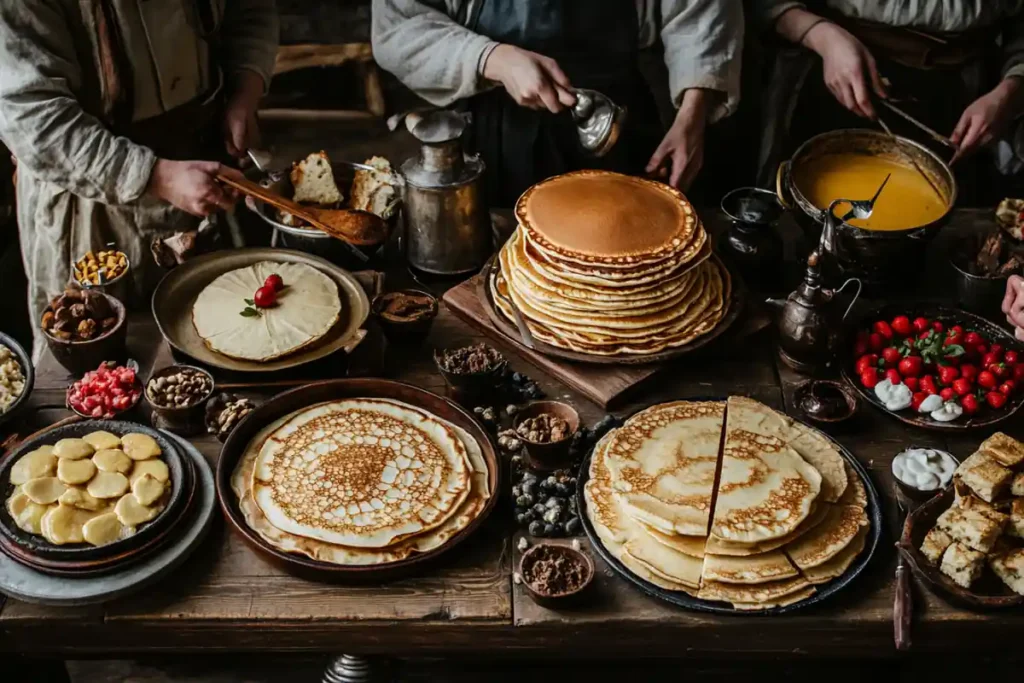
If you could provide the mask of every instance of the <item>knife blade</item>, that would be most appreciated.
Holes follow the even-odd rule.
[[[535,346],[532,334],[529,329],[518,308],[511,298],[504,299],[509,305],[513,313],[514,320],[525,346],[533,351]],[[499,263],[497,258],[492,260],[491,264],[489,277],[496,282],[497,275],[500,271]],[[495,286],[491,288],[496,296],[500,296]]]

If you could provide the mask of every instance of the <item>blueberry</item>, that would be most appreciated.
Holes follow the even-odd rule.
[[[526,495],[530,495],[532,496],[536,494],[536,485],[535,481],[526,481],[525,478],[521,487],[521,493]]]
[[[543,515],[543,520],[548,523],[556,523],[561,516],[562,512],[562,507],[552,507]]]
[[[545,503],[545,507],[550,509],[551,508],[559,506],[563,503],[558,497],[549,497]]]
[[[548,523],[543,525],[543,536],[552,536],[554,533],[554,524]]]
[[[522,496],[522,491],[519,485],[514,485],[512,488],[512,494],[513,498],[518,498],[521,494]]]
[[[567,496],[570,492],[569,488],[566,484],[562,483],[557,483],[554,488],[555,493],[561,496]]]
[[[575,515],[578,506],[576,497],[568,498],[568,509]]]
[[[532,472],[527,471],[523,475],[522,480],[524,484],[528,482],[533,483],[537,483],[538,477]]]
[[[580,533],[581,529],[581,523],[579,517],[572,517],[565,525],[565,530],[568,534],[573,535]]]
[[[558,536],[562,536],[566,535],[567,529],[566,525],[560,522],[554,524],[554,533]]]
[[[533,521],[536,517],[532,509],[529,509],[523,512],[524,521],[523,524]]]
[[[526,508],[531,506],[534,504],[534,500],[533,496],[524,494],[516,497],[516,505],[520,507]]]
[[[555,483],[553,479],[549,478],[540,481],[539,486],[541,490],[546,492],[551,490]]]
[[[537,503],[531,508],[535,515],[541,516],[545,513],[547,509],[543,503]]]
[[[516,516],[516,520],[518,525],[522,526],[526,525],[529,521],[524,513],[517,513]]]
[[[544,536],[545,527],[544,523],[539,521],[534,521],[529,524],[528,531],[530,535],[535,536]]]

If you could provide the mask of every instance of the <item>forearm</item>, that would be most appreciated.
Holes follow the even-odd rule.
[[[279,42],[279,23],[275,0],[235,0],[227,2],[222,33],[222,56],[224,69],[227,75],[229,87],[238,88],[242,85],[251,89],[253,81],[252,74],[259,76],[260,94],[266,91],[271,80]]]
[[[801,7],[792,7],[780,15],[775,22],[775,29],[778,35],[792,43],[811,47],[812,35],[817,27],[827,20]]]

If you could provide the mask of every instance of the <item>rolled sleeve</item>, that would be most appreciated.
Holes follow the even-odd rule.
[[[222,32],[224,69],[229,73],[244,70],[252,71],[260,75],[264,82],[265,88],[268,88],[273,74],[279,41],[279,22],[275,0],[238,0],[227,3]]]
[[[66,20],[53,0],[35,0],[27,3],[3,3],[0,7],[0,70],[0,137],[22,165],[38,178],[62,187],[79,196],[109,204],[125,204],[135,201],[145,192],[156,157],[153,152],[109,131],[100,120],[84,111],[72,91],[80,83],[80,70]]]
[[[712,122],[734,113],[739,101],[744,24],[742,3],[735,0],[662,0],[662,21],[661,35],[669,77],[669,87],[673,105],[678,108],[685,90],[695,88],[711,90],[720,95],[709,113],[709,118]]]

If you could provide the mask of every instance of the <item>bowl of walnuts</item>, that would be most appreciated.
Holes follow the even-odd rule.
[[[126,313],[124,305],[114,297],[99,291],[69,285],[63,292],[52,300],[43,313],[40,324],[49,348],[59,364],[74,374],[80,374],[98,367],[101,362],[110,360],[121,361],[126,358]]]

